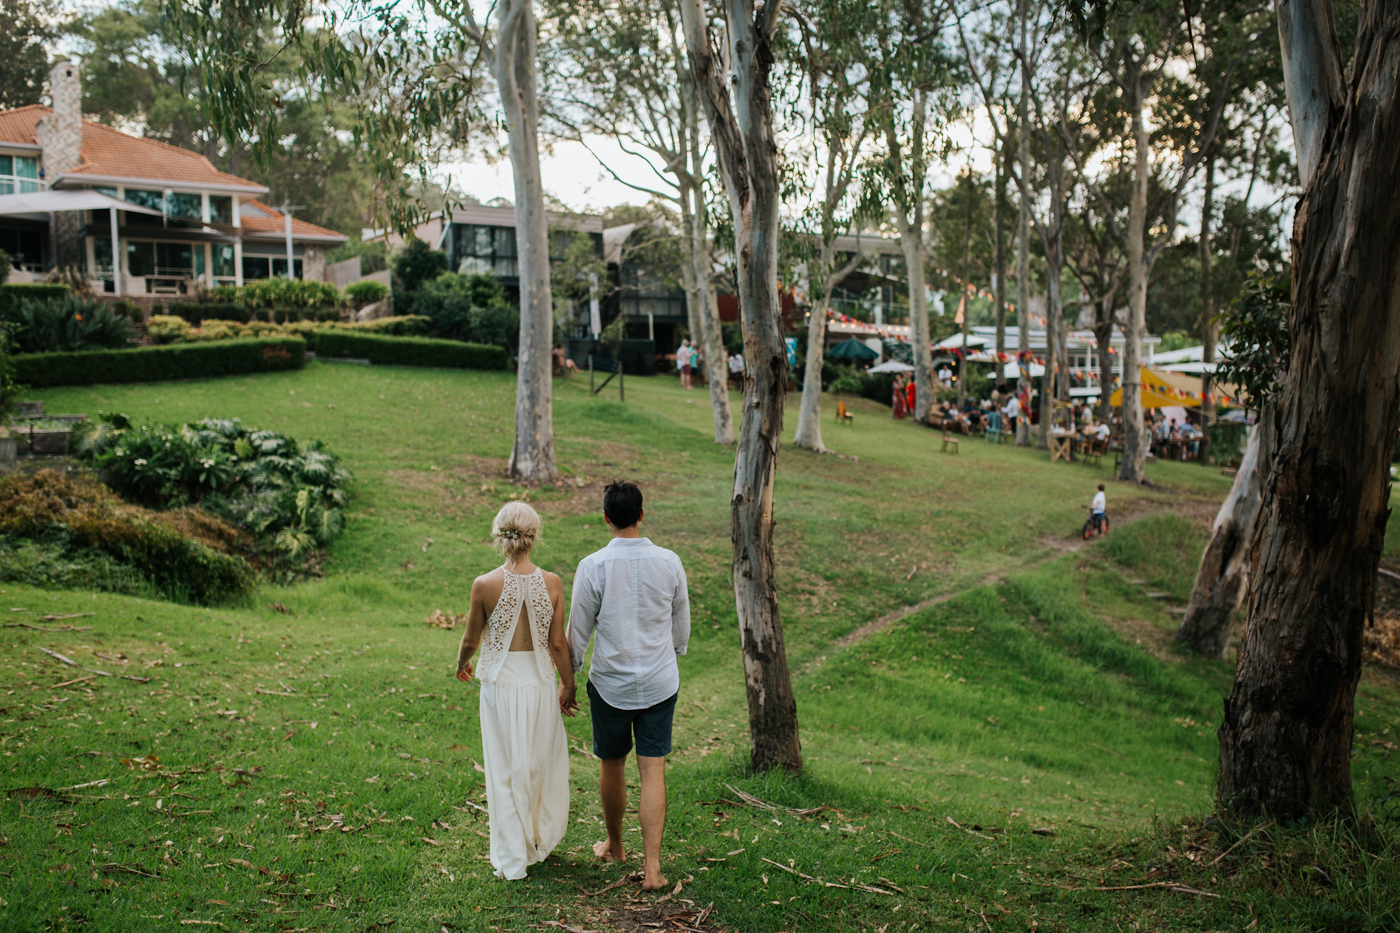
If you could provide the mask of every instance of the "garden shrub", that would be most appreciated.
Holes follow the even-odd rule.
[[[13,357],[16,381],[35,388],[103,383],[127,383],[213,377],[247,373],[280,371],[301,368],[305,362],[306,342],[299,338],[283,337],[270,339],[221,340],[204,343],[187,343],[119,350],[102,350],[67,353],[23,354]]]
[[[508,303],[503,287],[496,277],[477,274],[468,275],[446,272],[423,284],[414,299],[413,313],[431,319],[435,336],[477,343],[504,346],[512,355],[517,351],[519,336],[519,311]]]
[[[255,308],[312,310],[327,306],[337,306],[343,301],[339,289],[330,283],[307,280],[279,278],[267,278],[248,283],[237,290],[236,302]]]
[[[337,457],[314,440],[304,445],[277,432],[246,429],[239,420],[209,419],[177,426],[151,422],[135,425],[123,414],[105,413],[75,432],[73,450],[81,458],[91,461],[121,495],[144,505],[166,509],[196,505],[227,520],[259,540],[265,550],[293,560],[333,541],[343,526],[342,510],[350,498],[343,486],[352,478]],[[220,540],[221,530],[199,526],[196,516],[186,514],[175,523],[192,538]]]
[[[147,326],[147,333],[154,344],[160,345],[191,341],[195,339],[194,330],[190,322],[184,318],[173,315],[153,315]]]
[[[65,284],[39,283],[0,283],[0,317],[6,316],[11,305],[25,298],[42,301],[63,299],[72,295],[72,288]]]
[[[182,318],[194,327],[200,327],[203,322],[213,320],[246,323],[251,319],[252,310],[233,302],[170,302],[167,307],[168,314]]]
[[[381,318],[353,325],[357,330],[389,336],[431,336],[434,331],[433,323],[430,318],[418,315],[405,315]]]
[[[43,298],[21,297],[7,304],[0,313],[0,319],[14,325],[13,343],[19,352],[29,353],[67,352],[105,347],[125,347],[131,334],[126,318],[110,305],[99,300],[74,296],[65,292],[57,297]]]
[[[447,270],[448,259],[445,253],[434,249],[421,239],[414,237],[395,256],[393,260],[394,273],[402,283],[405,290],[411,293],[417,291],[423,283],[434,279]]]
[[[831,393],[856,395],[888,406],[892,405],[893,395],[893,374],[870,374],[848,366],[839,366],[839,374],[828,386]]]
[[[65,476],[53,470],[42,470],[30,475],[17,475],[0,482],[0,533],[12,553],[3,562],[5,573],[16,574],[26,561],[15,561],[13,552],[22,549],[21,541],[27,540],[41,547],[39,554],[30,554],[30,570],[41,574],[40,584],[62,564],[43,570],[43,551],[62,554],[89,549],[99,551],[140,575],[119,573],[106,561],[88,559],[89,572],[105,577],[107,583],[124,591],[138,589],[145,580],[164,597],[205,605],[233,601],[247,596],[256,586],[256,576],[250,564],[231,549],[250,540],[212,515],[199,518],[196,525],[206,531],[202,540],[186,533],[195,522],[188,514],[170,517],[121,502],[99,483],[77,476]],[[224,545],[219,550],[208,545],[208,539]],[[223,524],[218,537],[210,529]]]
[[[328,330],[318,336],[318,357],[367,359],[374,364],[390,365],[495,370],[505,369],[508,361],[505,348],[456,341],[410,337],[390,337],[343,330]]]
[[[345,294],[348,299],[361,307],[381,301],[389,295],[389,289],[383,283],[371,280],[353,282],[345,288]]]

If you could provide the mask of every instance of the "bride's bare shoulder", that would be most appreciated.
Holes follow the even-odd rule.
[[[497,568],[474,579],[472,586],[473,595],[484,597],[490,600],[498,598],[503,588],[504,580],[504,575],[501,568]]]
[[[559,575],[545,570],[541,568],[544,581],[547,589],[551,594],[558,593],[562,593],[562,581]]]

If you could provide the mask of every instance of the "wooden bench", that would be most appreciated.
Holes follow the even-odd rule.
[[[941,452],[947,453],[958,454],[959,439],[951,436],[948,432],[946,425],[943,430]]]
[[[836,408],[836,420],[838,424],[844,423],[853,424],[854,417],[853,413],[849,412],[844,400],[838,400]]]
[[[1086,464],[1092,461],[1094,466],[1101,466],[1102,462],[1102,456],[1106,452],[1107,444],[1106,440],[1093,439],[1088,442],[1082,454],[1083,460]]]

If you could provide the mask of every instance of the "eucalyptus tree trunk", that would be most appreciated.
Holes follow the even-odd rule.
[[[1211,245],[1211,228],[1215,174],[1215,150],[1206,159],[1202,215],[1198,254],[1200,265],[1203,326],[1202,331],[1202,357],[1203,363],[1201,413],[1202,439],[1200,449],[1201,462],[1208,462],[1210,438],[1209,429],[1215,422],[1215,410],[1213,398],[1214,379],[1209,367],[1215,360],[1217,325],[1214,318],[1213,253]]]
[[[1283,65],[1304,193],[1296,209],[1293,236],[1292,356],[1272,421],[1262,505],[1250,547],[1251,583],[1246,637],[1220,732],[1221,763],[1218,802],[1240,813],[1266,812],[1282,823],[1353,811],[1351,760],[1355,695],[1360,674],[1363,627],[1373,605],[1377,566],[1388,520],[1389,464],[1400,417],[1400,187],[1395,178],[1395,154],[1400,151],[1400,4],[1370,0],[1361,6],[1351,80],[1342,80],[1330,6],[1325,0],[1282,0],[1278,6]]]
[[[1147,198],[1149,141],[1143,120],[1142,79],[1140,69],[1130,74],[1133,90],[1129,104],[1135,156],[1127,235],[1127,249],[1130,274],[1129,291],[1129,318],[1123,354],[1122,409],[1124,449],[1119,478],[1132,483],[1143,483],[1149,434],[1144,428],[1141,392],[1141,349],[1144,335],[1148,274],[1144,245]]]
[[[827,452],[822,439],[820,423],[820,400],[822,388],[821,380],[824,352],[826,318],[829,305],[829,292],[819,299],[817,306],[813,307],[808,322],[806,361],[797,427],[794,439],[794,445],[820,452]]]
[[[912,415],[917,422],[927,425],[934,398],[934,384],[924,262],[924,200],[922,196],[922,181],[925,176],[922,153],[928,106],[927,91],[917,90],[913,93],[909,153],[913,163],[904,168],[898,155],[901,151],[892,121],[887,121],[884,128],[890,153],[901,163],[901,169],[917,180],[906,193],[908,203],[899,204],[893,215],[907,271],[911,339],[915,372],[915,407]]]
[[[702,205],[692,216],[691,259],[697,284],[696,292],[708,383],[715,430],[714,436],[716,444],[727,445],[734,443],[735,439],[728,387],[728,357],[725,349],[715,293],[710,280],[710,256],[708,242],[708,226]]]
[[[1050,296],[1047,290],[1046,303],[1046,355],[1044,361],[1040,398],[1040,420],[1037,433],[1037,447],[1042,450],[1048,449],[1050,428],[1054,413],[1054,403],[1056,395],[1055,378],[1058,356],[1056,347],[1058,334],[1053,321]]]
[[[688,185],[689,196],[695,199],[690,208],[690,262],[697,287],[698,314],[715,430],[715,443],[723,445],[733,444],[735,439],[728,387],[728,355],[725,349],[713,282],[709,227],[705,201],[699,184]],[[685,123],[688,141],[689,175],[694,179],[702,178],[704,170],[699,131],[701,104],[697,87],[687,72],[684,79]]]
[[[788,371],[786,347],[782,338],[777,273],[780,198],[776,144],[773,135],[769,77],[773,63],[772,32],[776,22],[777,4],[765,8],[756,19],[752,0],[725,0],[727,62],[717,62],[702,0],[682,0],[681,7],[692,71],[702,99],[733,215],[738,293],[745,348],[744,403],[738,441],[731,506],[733,558],[732,571],[748,698],[752,765],[757,770],[780,768],[797,773],[802,767],[796,707],[786,655],[776,586],[773,547],[773,490]]]
[[[1100,397],[1098,418],[1101,423],[1108,423],[1113,379],[1111,345],[1113,326],[1113,295],[1102,298],[1094,329],[1099,367],[1099,377]]]
[[[547,222],[539,158],[536,80],[537,27],[531,0],[503,0],[499,10],[495,71],[505,116],[515,189],[517,246],[519,259],[520,323],[516,411],[516,438],[508,466],[511,477],[529,482],[548,482],[557,478],[552,435],[552,353],[553,321]]]
[[[1263,471],[1259,454],[1266,421],[1273,416],[1268,412],[1252,434],[1231,490],[1214,521],[1211,537],[1202,556],[1184,618],[1175,636],[1206,657],[1224,658],[1234,620],[1247,591],[1249,573],[1248,552],[1261,499]]]
[[[1027,403],[1018,421],[1015,442],[1017,446],[1030,446],[1030,407],[1031,383],[1030,367],[1033,359],[1030,348],[1029,287],[1030,264],[1029,258],[1030,216],[1027,191],[1021,190],[1018,207],[1018,304],[1017,308],[1019,391]],[[1029,179],[1030,159],[1028,130],[1030,81],[1027,69],[1021,68],[1021,89],[1017,102],[1018,124],[1017,134],[1020,175],[1021,179]],[[1018,0],[1017,13],[1021,53],[1025,51],[1027,43],[1027,21],[1029,14],[1029,0]]]
[[[994,289],[995,343],[995,384],[998,391],[1005,391],[1006,382],[1004,369],[1006,312],[1005,299],[1005,281],[1007,273],[1007,261],[1004,223],[1002,215],[1002,203],[1004,190],[1003,163],[1005,151],[999,151],[996,160],[996,177],[993,202],[993,219],[995,243],[996,280]],[[1004,143],[998,143],[1004,150]]]

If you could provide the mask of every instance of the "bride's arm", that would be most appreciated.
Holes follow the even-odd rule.
[[[569,646],[565,616],[562,582],[556,574],[546,574],[546,584],[553,606],[553,611],[548,640],[549,650],[553,663],[561,678],[559,693],[560,710],[564,715],[573,716],[579,705],[576,699],[576,684]]]
[[[457,679],[463,682],[471,680],[473,673],[471,659],[479,648],[485,627],[486,617],[481,589],[481,579],[473,582],[468,616],[457,660]]]

